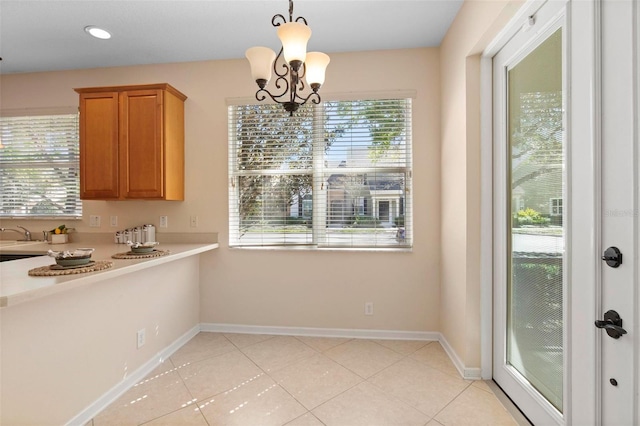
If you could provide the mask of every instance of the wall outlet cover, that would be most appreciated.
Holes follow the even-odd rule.
[[[138,349],[142,347],[145,344],[146,340],[146,330],[144,329],[142,329],[137,331],[137,347]]]

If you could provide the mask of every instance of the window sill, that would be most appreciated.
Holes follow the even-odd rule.
[[[301,251],[346,252],[374,252],[397,253],[411,253],[414,249],[410,247],[395,248],[391,247],[326,247],[303,246],[228,246],[232,250],[262,250],[285,251]]]
[[[82,216],[22,216],[0,215],[0,220],[70,220],[68,221],[77,220],[83,220]]]

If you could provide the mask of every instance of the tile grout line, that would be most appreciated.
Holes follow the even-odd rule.
[[[442,409],[438,411],[432,416],[422,411],[408,402],[389,394],[383,389],[368,381],[370,379],[404,360],[408,359],[429,368],[449,376],[454,376],[438,368],[421,361],[415,359],[410,356],[434,342],[430,342],[421,348],[406,355],[403,355],[403,358],[381,370],[365,380],[367,382],[386,395],[404,403],[404,404],[408,405],[426,416],[430,419],[427,423],[433,420],[437,421],[435,417],[454,401],[466,390],[473,385],[473,380],[467,383],[465,387],[448,402]],[[460,379],[464,382],[468,381],[458,375],[456,377]]]
[[[434,416],[433,415],[433,420],[435,420],[442,424],[441,422],[440,422],[436,419],[437,415],[441,413],[458,398],[471,386],[472,386],[472,383],[467,383],[467,386],[466,386],[448,402],[443,408],[436,412]]]
[[[290,395],[307,410],[307,412],[319,421],[324,425],[327,425],[322,421],[311,411],[316,409],[334,399],[367,381],[367,379],[363,378],[352,370],[326,355],[324,352],[350,342],[355,339],[350,339],[346,341],[325,350],[324,351],[318,350],[295,336],[294,337],[299,341],[309,347],[316,352],[316,354],[322,355],[332,362],[336,363],[336,364],[350,372],[356,376],[361,380],[352,386],[337,394],[325,401],[310,409],[309,409],[285,388],[281,386],[284,390],[286,392]],[[305,360],[300,360],[300,361],[291,365],[294,365],[304,361]],[[272,378],[271,378],[277,383],[279,383]]]
[[[200,402],[194,395],[187,385],[187,384],[183,377],[178,372],[178,376],[188,392],[192,399],[192,401],[195,400],[194,404],[198,408],[198,412],[208,426],[212,426],[211,425],[208,420],[205,416],[200,406]],[[176,370],[180,367],[176,367],[171,356],[168,359]],[[198,361],[199,362],[216,357],[214,356],[210,356]],[[223,337],[233,345],[233,343],[223,335]],[[175,412],[187,407],[182,407],[174,411]],[[225,352],[218,355],[222,355],[229,352]],[[172,414],[168,413],[165,415]],[[188,364],[191,365],[191,363]]]
[[[298,418],[303,416],[307,413],[311,413],[309,409],[303,404],[293,395],[285,388],[279,384],[275,378],[261,367],[252,359],[239,348],[238,349],[239,351],[264,374],[273,381],[276,386],[277,386],[290,396],[302,407],[306,410],[306,412],[284,424],[283,426],[290,423]],[[305,344],[305,346],[310,347],[313,351],[317,353],[316,350],[298,339],[295,339],[299,342]],[[269,339],[246,346],[248,347],[255,345],[271,339],[270,337]],[[294,365],[305,360],[302,359],[297,362],[291,365]],[[288,367],[288,365],[277,370],[278,371]]]
[[[258,366],[271,380],[286,393],[290,396],[301,406],[306,410],[306,412],[284,424],[283,426],[285,426],[302,417],[308,414],[312,416],[319,421],[322,425],[326,426],[326,423],[325,423],[312,413],[311,409],[308,408],[290,392],[275,379],[272,375],[267,372],[263,370]],[[318,350],[299,339],[295,336],[292,336],[299,342],[303,344],[315,352],[315,355],[324,355],[323,352]],[[302,359],[290,365],[281,368],[272,372],[273,373],[303,362],[307,359]],[[313,408],[314,410],[317,406]]]
[[[307,413],[312,414],[310,409],[309,409],[300,401],[275,379],[272,375],[265,371],[259,366],[256,363],[256,366],[262,370],[272,381],[286,393],[292,397],[293,399],[305,409]],[[295,336],[291,336],[297,341],[301,343],[315,352],[315,354],[323,354],[317,350],[299,339]],[[281,368],[272,372],[273,373],[298,364],[306,360],[307,359],[300,359],[292,364]],[[304,416],[306,413],[298,417],[298,418]],[[289,423],[296,419],[292,419]]]
[[[256,366],[262,373],[268,376],[268,374],[260,367],[223,333],[217,333],[220,335],[235,348],[227,351],[208,356],[197,361],[187,363],[187,365],[196,365],[205,361],[236,351],[238,352],[250,362]],[[201,401],[194,397],[194,395],[189,388],[183,377],[178,372],[178,376],[182,382],[191,397],[196,400],[195,404],[197,407],[200,414],[208,425],[210,426],[210,424],[203,412],[200,406]],[[213,395],[205,397],[201,400],[206,400],[210,398],[214,398],[223,393],[227,392],[234,388],[223,390]],[[159,417],[153,419],[146,422],[152,421],[185,408],[187,407],[182,407],[178,409]],[[261,342],[269,340],[276,336],[273,336],[260,342],[257,342],[245,347],[249,347]],[[176,370],[182,367],[175,367],[174,361],[170,357],[168,358]]]
[[[383,394],[389,398],[400,402],[412,408],[418,412],[424,415],[429,419],[425,424],[425,425],[435,418],[430,416],[429,414],[425,413],[407,401],[395,396],[390,394],[386,391],[368,380],[380,374],[384,371],[399,363],[404,360],[408,358],[412,360],[410,357],[410,355],[418,351],[416,350],[410,354],[404,355],[401,359],[386,367],[374,374],[365,380],[366,382],[383,393]]]
[[[432,341],[427,342],[425,345],[407,354],[404,354],[379,343],[373,339],[360,339],[362,340],[369,341],[379,346],[384,349],[390,350],[395,353],[401,356],[401,358],[366,378],[365,378],[345,365],[324,354],[325,351],[317,352],[325,356],[330,360],[336,363],[359,377],[361,381],[336,395],[313,408],[313,410],[329,402],[363,383],[367,383],[384,394],[388,398],[393,401],[399,402],[404,405],[408,406],[427,417],[429,419],[425,425],[435,418],[417,408],[408,402],[389,393],[377,386],[369,380],[379,374],[404,360],[408,359],[439,372],[446,374],[444,371],[409,357],[416,352],[432,344]],[[327,351],[334,348],[358,339],[351,339],[347,341],[326,350]],[[456,395],[451,401],[455,400],[459,395]],[[299,339],[299,341],[304,342]],[[467,388],[465,387],[463,391]]]

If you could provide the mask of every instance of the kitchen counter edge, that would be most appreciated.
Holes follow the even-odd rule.
[[[5,308],[55,294],[120,276],[217,249],[220,245],[216,243],[181,244],[179,243],[161,244],[157,249],[168,250],[169,254],[155,258],[133,259],[114,259],[110,257],[114,254],[129,251],[127,245],[107,244],[84,245],[95,249],[92,258],[96,260],[108,260],[113,262],[113,267],[105,270],[80,274],[40,277],[29,276],[28,271],[34,268],[54,264],[56,260],[47,256],[42,256],[0,263],[0,308]],[[46,254],[47,250],[51,249],[57,251],[77,249],[79,244],[52,245],[45,243],[0,248],[0,253]]]

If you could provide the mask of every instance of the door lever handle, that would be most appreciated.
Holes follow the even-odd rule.
[[[608,310],[604,315],[604,320],[595,320],[595,326],[598,328],[605,329],[608,335],[613,338],[617,339],[628,332],[622,327],[622,320],[617,312],[613,310]]]
[[[612,330],[616,332],[621,335],[626,334],[627,334],[627,331],[623,328],[619,326],[614,324],[611,320],[596,320],[594,325],[598,328],[602,328],[606,330]]]

